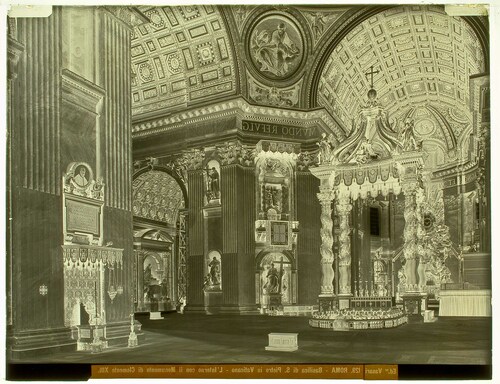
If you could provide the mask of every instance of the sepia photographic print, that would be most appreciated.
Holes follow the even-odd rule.
[[[384,379],[492,379],[490,92],[490,5],[408,4],[202,4],[192,5],[49,5],[12,7],[7,17],[6,146],[6,347],[7,379],[169,378]]]

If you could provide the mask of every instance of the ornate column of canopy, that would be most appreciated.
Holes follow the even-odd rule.
[[[339,295],[351,295],[351,241],[350,234],[351,230],[350,225],[350,215],[352,208],[352,203],[351,205],[349,194],[340,193],[337,204],[337,211],[339,215],[340,222],[339,251]]]
[[[422,189],[421,170],[423,165],[423,161],[421,153],[415,152],[407,152],[402,155],[399,155],[397,161],[400,177],[401,187],[405,197],[404,217],[405,221],[404,234],[403,233],[404,243],[403,254],[406,261],[405,267],[406,283],[406,293],[418,292],[418,282],[419,242],[419,227],[421,223],[419,204],[419,200],[423,191]]]
[[[333,190],[323,190],[317,195],[321,205],[321,215],[320,219],[322,224],[321,231],[321,235],[322,243],[320,248],[321,258],[321,270],[322,274],[321,279],[320,296],[334,296],[334,288],[333,284],[334,274],[333,266],[334,256],[332,249],[333,241],[333,235],[332,230],[333,226],[333,222],[331,217],[332,213],[332,202],[334,195]]]
[[[417,269],[419,256],[418,255],[418,220],[417,197],[417,184],[413,182],[405,182],[402,187],[405,198],[404,219],[405,219],[404,236],[404,247],[403,252],[406,262],[405,266],[406,284],[406,291],[409,292],[418,290],[418,280]]]

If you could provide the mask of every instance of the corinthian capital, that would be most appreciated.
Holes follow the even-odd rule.
[[[184,153],[178,163],[184,166],[188,170],[192,170],[201,169],[203,166],[203,161],[205,157],[205,152],[198,149],[194,149]]]
[[[227,142],[217,148],[218,153],[221,159],[222,165],[238,164],[238,163],[245,166],[249,166],[253,165],[255,156],[255,149],[243,146],[242,144],[237,141],[235,142]]]

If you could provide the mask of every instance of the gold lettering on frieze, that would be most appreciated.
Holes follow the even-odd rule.
[[[269,135],[273,136],[295,138],[310,138],[315,137],[317,133],[315,127],[298,127],[288,126],[273,124],[249,121],[243,120],[242,123],[241,130],[244,132],[255,134]]]

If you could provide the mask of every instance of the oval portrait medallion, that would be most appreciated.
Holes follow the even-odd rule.
[[[252,31],[250,38],[250,54],[252,63],[261,74],[270,79],[285,79],[293,75],[300,65],[303,55],[304,50],[302,37],[298,28],[290,19],[280,15],[270,15],[259,21]]]
[[[435,130],[435,125],[433,121],[429,119],[422,119],[415,124],[415,129],[416,133],[420,136],[428,136],[432,134]]]

